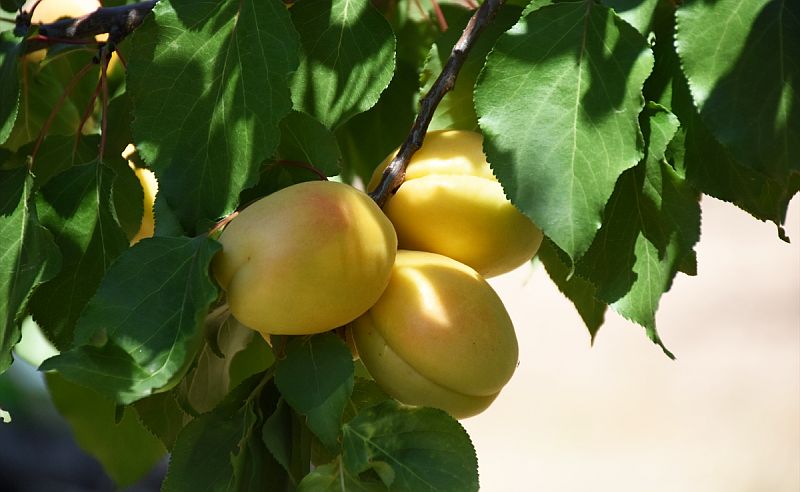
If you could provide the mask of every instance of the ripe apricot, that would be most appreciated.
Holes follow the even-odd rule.
[[[296,184],[269,195],[244,209],[230,223],[221,236],[222,250],[214,260],[212,266],[215,277],[226,293],[232,314],[242,323],[265,334],[299,335],[323,332],[346,324],[365,312],[380,296],[387,284],[397,249],[397,239],[392,225],[379,208],[366,194],[344,184],[326,181],[315,181]]]
[[[396,228],[400,249],[428,251],[451,257],[472,267],[486,278],[510,271],[529,260],[536,254],[543,238],[541,230],[506,198],[502,187],[493,174],[482,149],[482,135],[467,131],[437,131],[428,133],[421,148],[415,153],[407,168],[405,182],[387,202],[384,211]],[[375,171],[369,185],[370,191],[376,187],[384,169],[395,155],[396,150]]]
[[[427,252],[399,250],[397,255],[390,282],[377,303],[350,325],[355,342],[361,359],[379,386],[391,396],[402,402],[441,408],[458,419],[479,413],[488,407],[511,377],[516,367],[518,356],[518,345],[512,322],[500,298],[483,278],[471,268],[445,256]]]

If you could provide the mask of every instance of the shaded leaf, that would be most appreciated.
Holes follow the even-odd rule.
[[[16,120],[19,106],[19,89],[18,64],[22,46],[19,39],[14,36],[12,32],[7,31],[0,33],[0,96],[1,100],[0,109],[0,144],[4,143],[9,136]]]
[[[549,276],[562,294],[572,302],[585,324],[593,341],[603,323],[607,306],[604,302],[597,299],[597,288],[590,282],[573,273],[569,265],[567,256],[554,245],[550,240],[546,239],[539,248],[537,256],[544,266]]]
[[[499,36],[509,29],[519,19],[521,8],[514,6],[505,6],[499,10],[494,20],[484,29],[471,50],[457,77],[454,88],[445,95],[437,107],[428,130],[447,129],[478,130],[478,123],[474,108],[473,97],[474,88],[478,75],[486,60],[487,55]],[[473,12],[460,7],[443,5],[442,9],[448,22],[449,27],[436,41],[431,47],[421,75],[423,85],[420,90],[422,96],[430,90],[446,63],[454,46],[464,29]]]
[[[218,218],[234,210],[240,191],[254,183],[259,164],[273,155],[279,140],[278,122],[292,109],[287,78],[296,67],[297,37],[284,4],[278,0],[258,0],[199,3],[190,0],[158,3],[149,17],[134,33],[129,54],[127,85],[134,107],[133,133],[137,149],[158,176],[161,192],[187,231],[204,230]]]
[[[800,176],[783,180],[776,180],[743,165],[725,148],[718,142],[706,127],[695,108],[673,44],[664,42],[655,44],[656,56],[656,66],[645,88],[648,97],[671,110],[680,119],[681,128],[668,149],[669,156],[679,174],[684,175],[693,186],[702,192],[736,205],[760,220],[772,220],[778,227],[779,236],[786,237],[781,226],[785,222],[787,208],[792,196],[800,189]],[[669,39],[673,34],[675,20],[671,17],[665,17],[656,29],[656,38]]]
[[[654,57],[642,36],[608,9],[589,1],[548,5],[531,12],[499,39],[489,57],[476,86],[475,103],[488,160],[510,199],[540,227],[574,261],[586,251],[601,223],[602,212],[620,174],[642,158],[642,138],[637,119],[643,104],[641,88],[652,67]]]
[[[800,174],[800,92],[797,85],[800,80],[800,2],[775,0],[718,0],[714,2],[688,2],[677,11],[675,42],[695,105],[703,121],[716,139],[743,165],[780,182],[788,179],[789,173]]]
[[[291,410],[282,397],[278,402],[274,411],[265,421],[262,430],[262,438],[267,448],[278,463],[289,473],[291,469],[292,449],[292,417]]]
[[[337,448],[342,415],[353,388],[354,382],[352,355],[339,337],[332,333],[325,333],[309,337],[295,338],[286,346],[286,357],[278,363],[275,373],[275,383],[286,401],[299,413],[308,417],[308,426],[330,450]]]
[[[35,177],[34,184],[36,189],[42,188],[55,176],[68,170],[73,166],[91,163],[96,161],[98,157],[98,147],[100,139],[98,136],[84,136],[76,143],[75,136],[67,136],[51,135],[44,139],[32,163],[32,171]],[[34,145],[28,144],[19,150],[26,155],[31,155]]]
[[[172,450],[177,436],[181,430],[190,420],[189,416],[182,410],[176,400],[174,391],[158,393],[139,400],[133,404],[143,425],[163,443],[167,450]]]
[[[78,80],[60,108],[56,113],[48,131],[48,135],[75,135],[92,93],[95,89],[99,75],[99,66],[91,62],[96,50],[86,49],[75,49],[55,55],[49,55],[42,63],[37,63],[26,57],[19,62],[21,74],[19,109],[15,123],[10,135],[3,145],[14,151],[25,144],[36,140],[45,122],[57,106],[58,102],[71,82],[84,67],[89,67],[88,72]],[[85,131],[91,132],[97,129],[99,121],[93,114],[84,125]]]
[[[67,421],[79,446],[100,461],[106,471],[120,488],[129,485],[142,478],[167,452],[162,443],[141,424],[133,407],[125,407],[120,422],[115,421],[115,402],[91,390],[69,382],[57,374],[49,372],[46,376],[47,387],[53,402],[58,411]]]
[[[305,477],[303,478],[298,487],[298,492],[380,492],[390,490],[381,482],[369,481],[365,481],[357,476],[352,474],[346,469],[341,466],[341,461],[337,459],[336,461],[317,467]]]
[[[213,411],[200,416],[187,425],[180,433],[174,447],[167,477],[161,489],[165,492],[191,490],[216,491],[239,491],[262,490],[281,490],[285,485],[285,474],[266,449],[261,439],[262,411],[267,411],[277,403],[277,394],[273,386],[266,384],[265,375],[261,374],[248,379],[230,393]]]
[[[98,287],[108,267],[117,256],[128,247],[128,240],[115,218],[111,198],[115,172],[103,162],[93,162],[72,167],[50,179],[42,188],[37,203],[40,211],[41,221],[52,233],[62,255],[62,268],[58,275],[41,286],[31,299],[30,309],[36,321],[55,345],[62,351],[71,346],[75,325],[81,312]]]
[[[178,390],[184,395],[186,402],[197,413],[204,413],[213,409],[225,396],[231,388],[231,381],[230,368],[236,354],[244,350],[255,335],[254,331],[237,322],[227,310],[220,316],[209,316],[206,320],[207,337],[215,338],[216,351],[208,341],[199,352],[195,364],[181,381]]]
[[[335,135],[310,115],[293,110],[280,124],[281,134],[281,140],[278,150],[279,159],[288,160],[311,165],[321,171],[327,176],[334,176],[340,173],[339,161],[341,157]],[[312,174],[314,178],[318,177]]]
[[[624,317],[645,327],[649,337],[671,355],[664,347],[656,331],[655,316],[661,295],[669,289],[684,257],[689,255],[700,236],[700,216],[699,195],[664,159],[667,146],[676,133],[679,123],[675,116],[662,107],[651,104],[643,114],[643,126],[648,144],[647,156],[644,162],[623,174],[607,207],[605,221],[592,246],[578,264],[577,272],[597,286],[597,296]]]
[[[416,66],[399,63],[394,77],[376,105],[367,112],[357,115],[336,130],[336,134],[342,154],[343,172],[350,178],[359,177],[364,182],[368,182],[373,171],[383,160],[389,154],[399,146],[407,135],[416,115],[416,98],[419,85]],[[364,135],[370,135],[365,140]]]
[[[477,459],[471,441],[461,425],[446,413],[438,409],[406,406],[391,399],[376,406],[369,407],[343,426],[343,458],[346,469],[356,475],[371,470],[375,471],[392,490],[413,491],[457,492],[478,491]]]
[[[334,129],[351,117],[372,107],[378,100],[382,91],[389,85],[394,69],[395,39],[391,28],[381,14],[366,0],[304,0],[294,5],[291,11],[293,22],[300,35],[303,48],[299,66],[292,82],[292,97],[295,107],[313,116],[330,129]]]
[[[614,10],[618,16],[630,24],[645,36],[650,32],[656,11],[661,5],[667,3],[660,0],[600,0],[604,5]]]
[[[20,339],[20,325],[25,316],[30,295],[39,285],[55,276],[61,267],[61,256],[50,233],[39,223],[35,202],[32,198],[31,193],[33,178],[24,167],[9,171],[0,171],[0,373],[4,372],[12,363],[11,351]]]
[[[83,345],[43,362],[41,370],[57,370],[68,379],[87,385],[121,403],[130,403],[177,382],[194,358],[202,336],[202,324],[209,306],[217,297],[217,290],[208,273],[210,261],[221,246],[215,241],[202,237],[192,239],[157,237],[144,239],[123,253],[109,270],[79,319],[75,334],[75,345]],[[96,342],[104,343],[100,346],[86,345]]]

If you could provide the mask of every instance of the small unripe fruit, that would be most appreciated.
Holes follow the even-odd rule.
[[[379,386],[397,400],[410,404],[439,407],[459,419],[479,413],[489,406],[514,373],[518,358],[518,345],[512,322],[499,297],[484,279],[471,268],[445,256],[424,252],[400,250],[397,255],[390,282],[380,299],[369,311],[351,324],[352,333],[361,359]]]
[[[319,333],[347,324],[366,311],[380,296],[387,284],[397,249],[397,240],[393,227],[377,205],[365,194],[345,184],[325,181],[296,184],[269,195],[244,209],[230,223],[221,236],[222,250],[214,259],[212,267],[216,279],[225,291],[232,314],[242,323],[265,334],[297,335]]]
[[[413,156],[408,166],[404,183],[386,203],[384,210],[396,228],[400,248],[433,252],[453,258],[472,267],[486,278],[510,271],[529,260],[536,254],[543,238],[541,230],[506,198],[502,187],[493,174],[482,149],[482,135],[466,131],[438,131],[428,133],[421,148]],[[369,190],[376,188],[384,169],[394,156],[395,151],[376,170],[370,182]]]

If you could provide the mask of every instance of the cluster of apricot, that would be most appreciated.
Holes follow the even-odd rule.
[[[409,404],[439,407],[459,419],[477,414],[489,406],[512,375],[518,362],[518,347],[513,325],[503,303],[483,277],[504,273],[531,259],[542,241],[542,232],[507,200],[482,151],[482,136],[469,131],[430,132],[407,168],[406,180],[382,210],[363,192],[344,184],[326,181],[295,184],[253,203],[232,220],[221,236],[223,249],[211,265],[216,279],[226,292],[232,314],[241,322],[267,336],[274,334],[305,335],[347,326],[360,358],[378,385],[392,397]],[[376,171],[370,186],[375,187],[392,154]]]

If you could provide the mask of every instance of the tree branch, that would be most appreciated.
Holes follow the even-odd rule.
[[[39,34],[47,38],[61,42],[65,40],[84,40],[93,38],[97,34],[109,33],[108,43],[118,43],[140,25],[149,12],[151,12],[158,0],[149,0],[127,5],[112,7],[102,7],[82,17],[62,19],[52,23],[39,25]],[[25,36],[31,26],[31,12],[21,12],[16,19],[15,35],[20,36]]]
[[[505,0],[486,0],[470,19],[461,36],[455,45],[442,71],[430,90],[420,102],[420,111],[406,139],[401,146],[397,154],[384,171],[379,184],[369,195],[380,206],[384,205],[388,198],[404,181],[406,167],[414,153],[420,148],[436,108],[446,93],[454,87],[456,78],[469,52],[485,26],[493,20],[500,7],[504,4]]]

